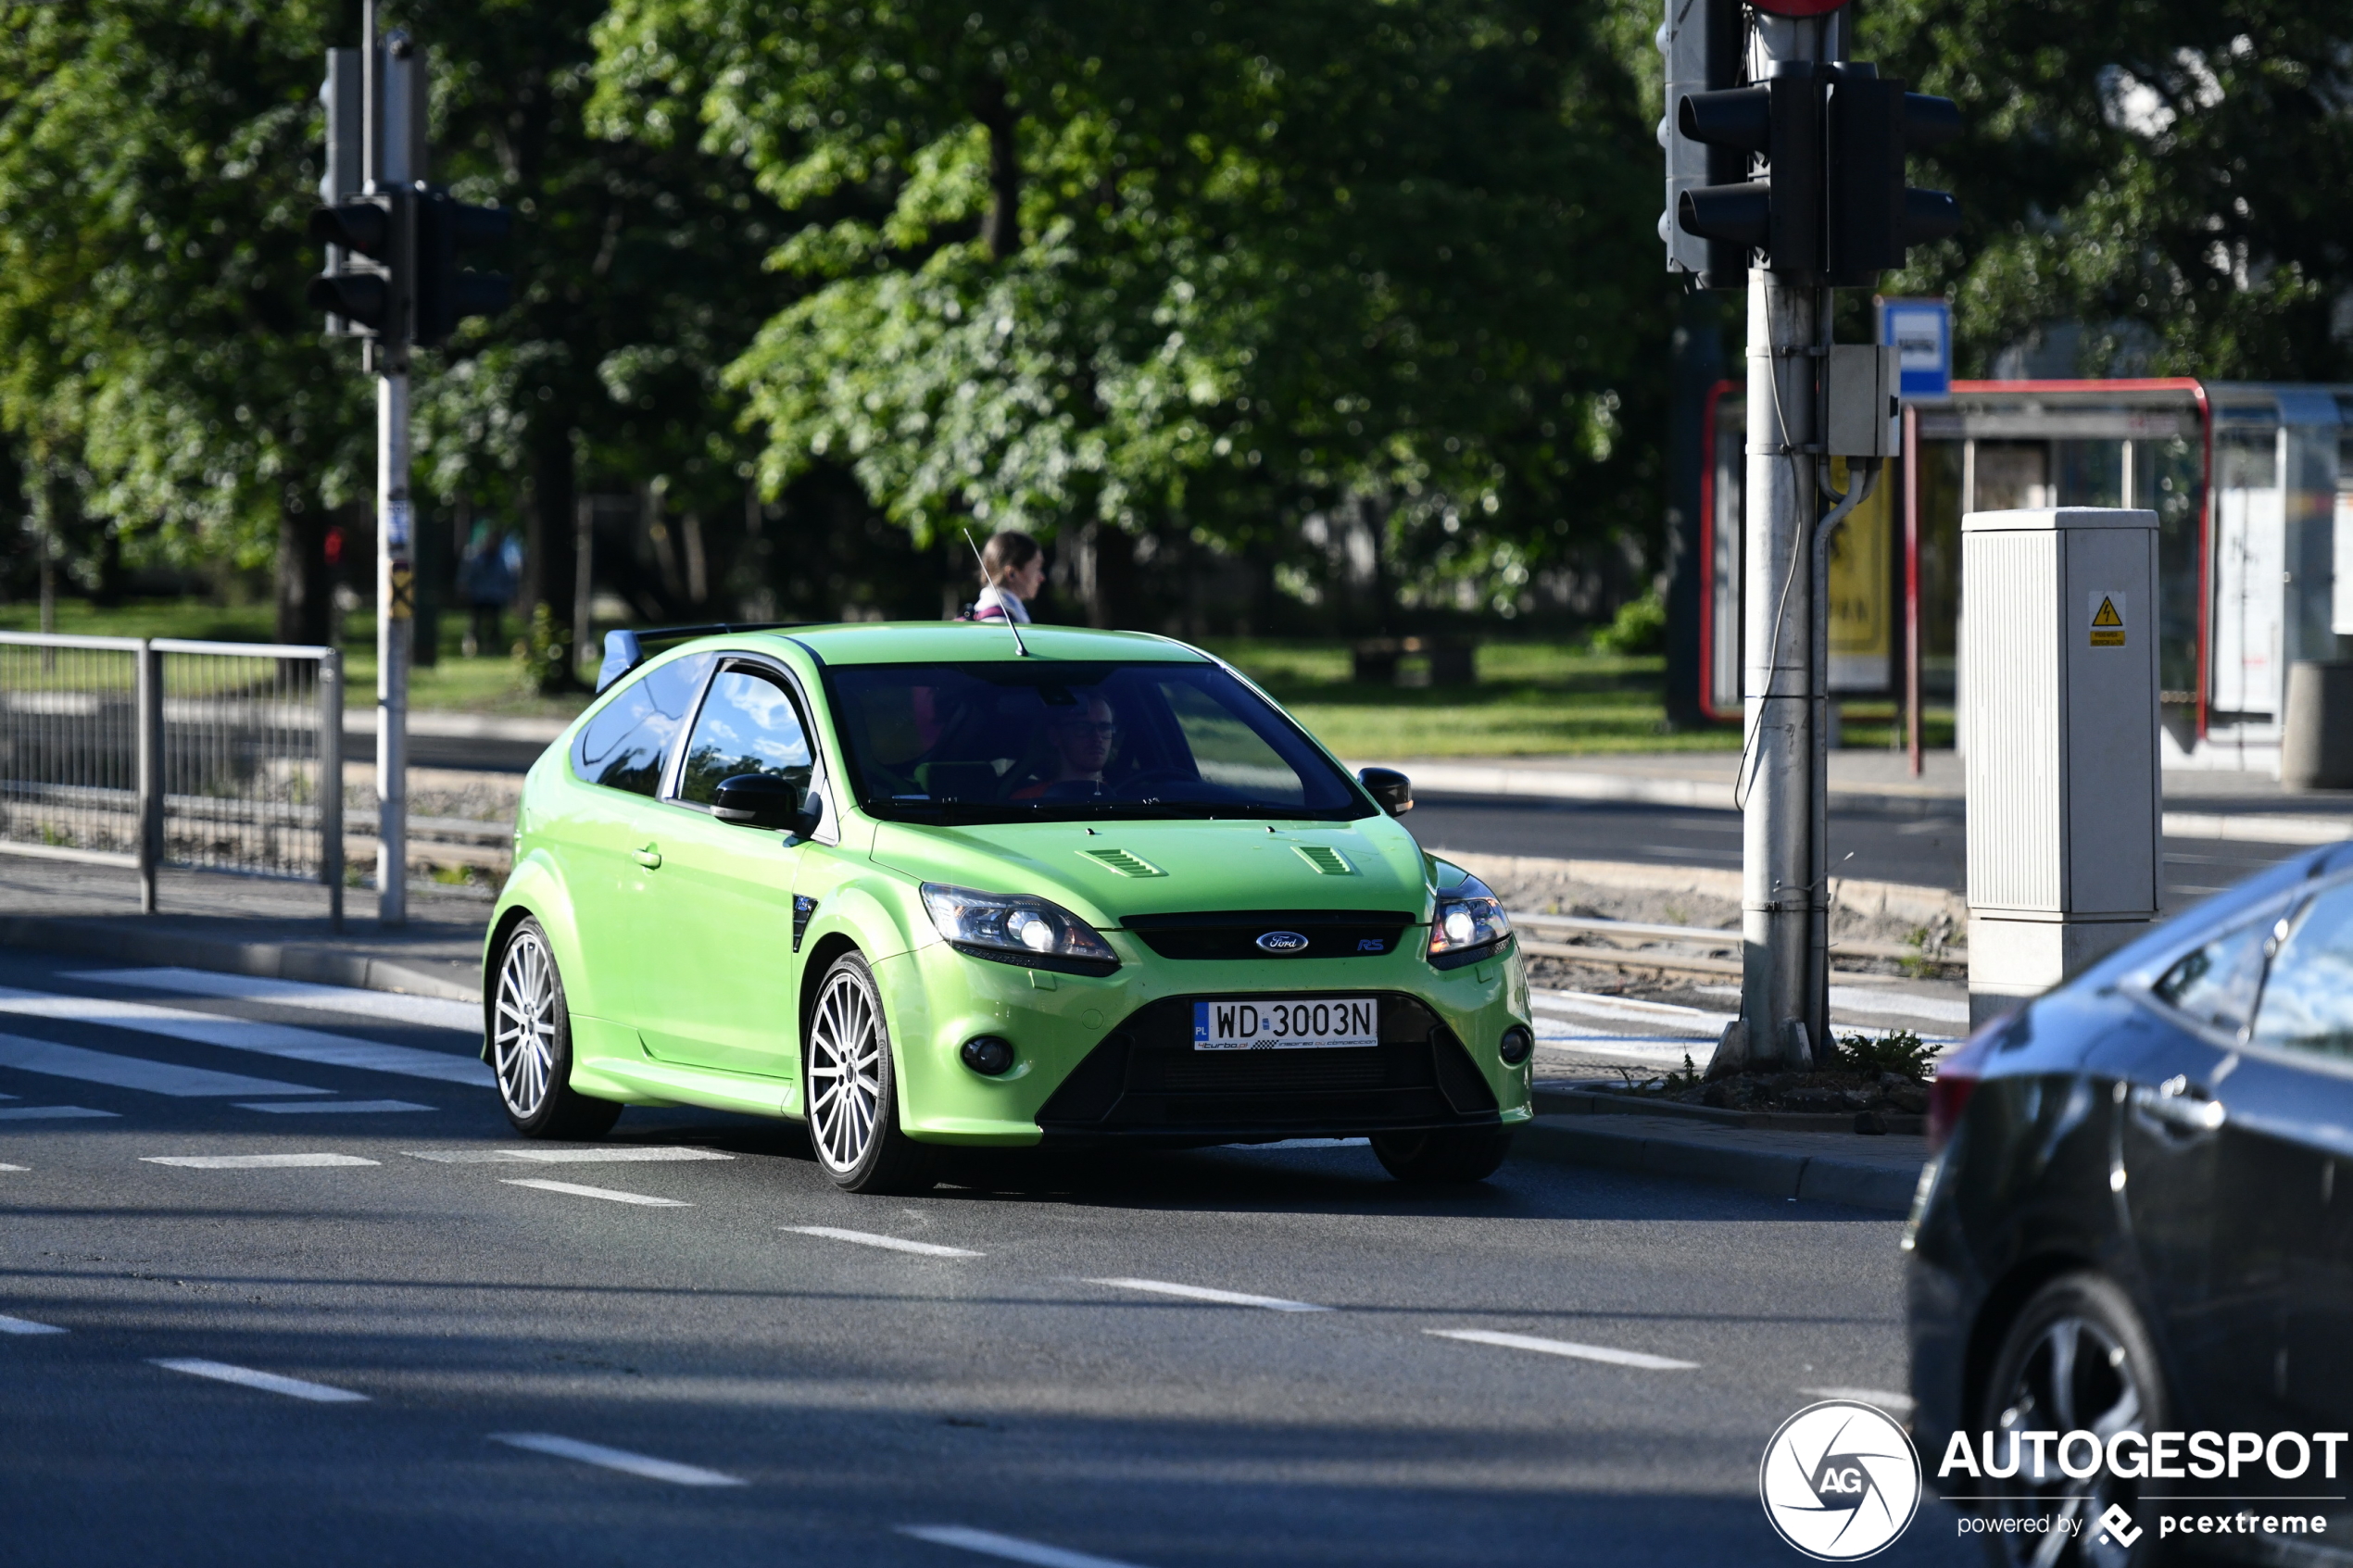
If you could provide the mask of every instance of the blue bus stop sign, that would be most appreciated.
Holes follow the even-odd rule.
[[[1886,299],[1880,302],[1880,343],[1898,348],[1899,395],[1905,398],[1941,397],[1949,395],[1951,379],[1950,307],[1944,299]]]

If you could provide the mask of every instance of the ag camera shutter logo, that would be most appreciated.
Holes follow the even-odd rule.
[[[1848,1400],[1827,1400],[1804,1409],[1784,1422],[1768,1443],[1759,1471],[1760,1497],[1767,1515],[1777,1533],[1797,1551],[1821,1562],[1850,1562],[1872,1556],[1900,1537],[1916,1512],[1923,1489],[1918,1454],[1903,1427],[1875,1407]]]

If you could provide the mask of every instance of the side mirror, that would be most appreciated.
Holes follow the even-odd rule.
[[[1383,809],[1392,817],[1400,816],[1415,808],[1409,776],[1394,770],[1368,766],[1358,774],[1360,784]]]
[[[804,838],[812,833],[822,816],[822,799],[794,781],[773,774],[740,774],[721,782],[715,793],[711,812],[717,821],[752,828],[786,831]]]

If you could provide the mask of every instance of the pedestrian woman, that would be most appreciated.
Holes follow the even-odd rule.
[[[964,618],[982,621],[1007,621],[1023,625],[1032,622],[1025,602],[1036,596],[1042,585],[1046,569],[1041,548],[1034,537],[1018,531],[1008,530],[993,534],[980,553],[982,590]]]

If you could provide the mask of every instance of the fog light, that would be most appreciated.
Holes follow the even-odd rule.
[[[961,1049],[962,1061],[972,1070],[986,1076],[995,1076],[1002,1073],[1013,1064],[1014,1051],[1010,1042],[999,1036],[980,1035],[966,1041]]]
[[[1499,1045],[1499,1054],[1504,1063],[1516,1066],[1527,1060],[1531,1054],[1534,1044],[1531,1032],[1526,1027],[1516,1024],[1509,1027],[1503,1033]]]

